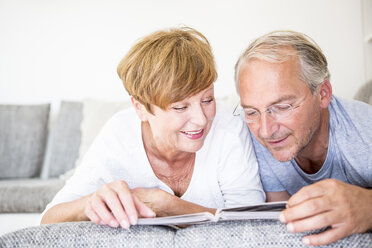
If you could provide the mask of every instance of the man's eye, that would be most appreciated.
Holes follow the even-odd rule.
[[[248,116],[253,116],[257,114],[259,112],[255,111],[245,111],[245,114]]]
[[[279,105],[274,105],[272,108],[273,111],[276,112],[281,112],[289,110],[292,107],[288,104],[277,104]]]

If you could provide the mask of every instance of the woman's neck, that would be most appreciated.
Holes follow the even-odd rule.
[[[142,138],[145,150],[147,155],[150,161],[150,157],[157,160],[162,161],[167,164],[171,167],[175,167],[176,168],[183,165],[191,160],[194,160],[195,157],[195,153],[184,152],[176,150],[173,146],[167,144],[163,144],[159,141],[154,140],[149,124],[143,121],[141,125],[142,127]]]
[[[148,160],[156,177],[169,186],[172,190],[176,196],[181,197],[186,191],[191,181],[192,176],[194,169],[196,153],[193,153],[175,151],[173,148],[168,148],[165,146],[160,145],[154,141],[151,131],[147,123],[142,123],[142,137],[145,150]]]

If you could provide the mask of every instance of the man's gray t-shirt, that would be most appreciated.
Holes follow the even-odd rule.
[[[351,184],[367,188],[372,188],[372,106],[358,101],[341,99],[333,96],[330,104],[328,108],[329,112],[329,140],[327,157],[321,169],[316,174],[307,174],[300,168],[294,159],[287,162],[280,162],[274,159],[268,150],[257,141],[252,134],[251,134],[259,166],[260,174],[265,192],[272,192],[287,191],[291,196],[303,187],[324,179],[333,178]]]

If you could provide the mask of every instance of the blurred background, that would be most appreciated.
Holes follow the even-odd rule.
[[[50,102],[55,114],[61,100],[81,100],[85,98],[95,98],[107,100],[128,100],[129,98],[116,73],[116,68],[119,62],[133,44],[141,37],[159,29],[184,25],[192,27],[203,33],[210,41],[215,57],[219,76],[215,85],[216,96],[220,97],[236,95],[233,76],[235,62],[240,54],[255,37],[276,29],[288,29],[302,32],[310,36],[320,45],[328,59],[334,93],[340,97],[352,98],[361,85],[372,78],[372,0],[235,0],[229,1],[207,0],[160,0],[156,1],[146,0],[127,1],[121,0],[0,0],[0,103],[28,104]]]

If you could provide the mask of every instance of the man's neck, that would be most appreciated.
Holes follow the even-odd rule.
[[[323,165],[326,159],[328,150],[329,132],[329,114],[328,109],[324,109],[321,114],[320,125],[313,135],[308,145],[301,151],[299,153],[295,158],[295,160],[300,167],[304,172],[309,174],[313,174],[319,171]]]

